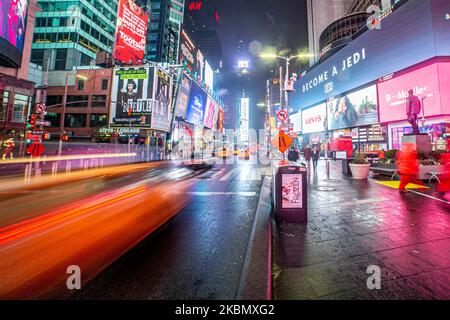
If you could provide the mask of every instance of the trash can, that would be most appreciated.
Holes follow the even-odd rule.
[[[296,163],[290,162],[283,164],[277,163],[273,164],[273,201],[275,214],[278,221],[284,221],[290,223],[307,223],[307,198],[308,194],[307,185],[307,168]]]

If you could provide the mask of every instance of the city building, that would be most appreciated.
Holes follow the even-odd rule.
[[[309,63],[312,65],[318,61],[320,57],[320,37],[323,31],[333,22],[345,16],[347,12],[354,0],[307,0],[308,33],[309,41],[309,49],[312,56]]]
[[[112,54],[118,7],[118,0],[107,1],[103,0],[80,0],[70,1],[48,0],[38,0],[38,6],[40,10],[36,13],[36,17],[31,58],[31,63],[43,66],[45,70],[49,63],[48,70],[71,70],[75,67],[94,65],[97,53],[105,51]]]
[[[0,149],[3,150],[3,144],[4,140],[11,138],[15,140],[15,155],[18,156],[25,154],[26,142],[25,135],[27,122],[32,106],[35,84],[28,80],[29,62],[33,37],[33,32],[37,8],[36,0],[30,0],[27,8],[12,8],[16,4],[9,2],[10,9],[3,7],[1,20],[6,22],[8,13],[13,12],[17,15],[17,21],[22,21],[23,16],[27,26],[11,23],[9,27],[14,27],[16,32],[16,37],[7,39],[8,35],[0,35],[0,144]]]
[[[366,30],[340,50],[321,63],[317,64],[298,79],[295,93],[290,97],[295,112],[302,111],[302,133],[307,142],[315,144],[325,143],[331,139],[352,138],[354,147],[366,152],[370,152],[382,149],[400,149],[403,135],[412,132],[411,126],[406,120],[406,101],[408,90],[412,89],[422,102],[422,113],[419,118],[419,125],[422,133],[428,133],[431,137],[434,149],[449,150],[450,114],[449,78],[450,68],[450,39],[448,35],[448,22],[445,18],[448,14],[448,2],[444,0],[410,0],[399,3],[391,8],[391,13],[382,20],[382,28],[378,30]]]
[[[52,74],[61,73],[60,77],[67,77],[67,95],[64,122],[64,129],[70,138],[77,139],[89,139],[93,138],[97,129],[108,127],[108,121],[109,117],[112,69],[103,69],[95,67],[79,67],[75,70],[67,72],[56,71]],[[65,85],[61,86],[48,86],[46,103],[47,107],[47,113],[44,120],[50,121],[51,125],[47,130],[51,133],[52,138],[59,138],[60,128],[60,118],[62,113],[65,90]]]
[[[188,33],[192,36],[194,41],[205,57],[209,62],[212,68],[216,71],[222,67],[222,47],[217,32],[217,28],[220,21],[220,15],[216,7],[209,1],[201,1],[192,0],[186,1],[185,8],[185,16],[184,27]]]
[[[147,31],[146,60],[154,62],[159,62],[172,64],[176,64],[178,58],[180,39],[180,35],[182,27],[184,15],[184,0],[142,0],[135,2],[150,13],[148,30]]]

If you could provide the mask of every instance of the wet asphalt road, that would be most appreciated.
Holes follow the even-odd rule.
[[[74,295],[73,299],[201,299],[235,299],[239,286],[241,273],[252,226],[254,219],[261,186],[264,175],[271,173],[269,168],[243,161],[235,165],[217,165],[211,170],[202,173],[191,179],[196,180],[191,194],[192,202],[164,226],[146,239],[89,283],[84,285],[81,290]]]

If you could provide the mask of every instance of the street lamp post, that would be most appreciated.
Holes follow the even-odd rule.
[[[66,73],[65,83],[65,87],[64,92],[63,101],[60,119],[60,135],[58,151],[58,156],[62,156],[62,147],[64,130],[65,114],[67,101],[68,83],[69,73]]]

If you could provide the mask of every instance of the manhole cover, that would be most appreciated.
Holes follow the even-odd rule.
[[[336,191],[336,188],[328,187],[316,187],[315,189],[319,191],[325,191],[329,192],[332,191]]]

